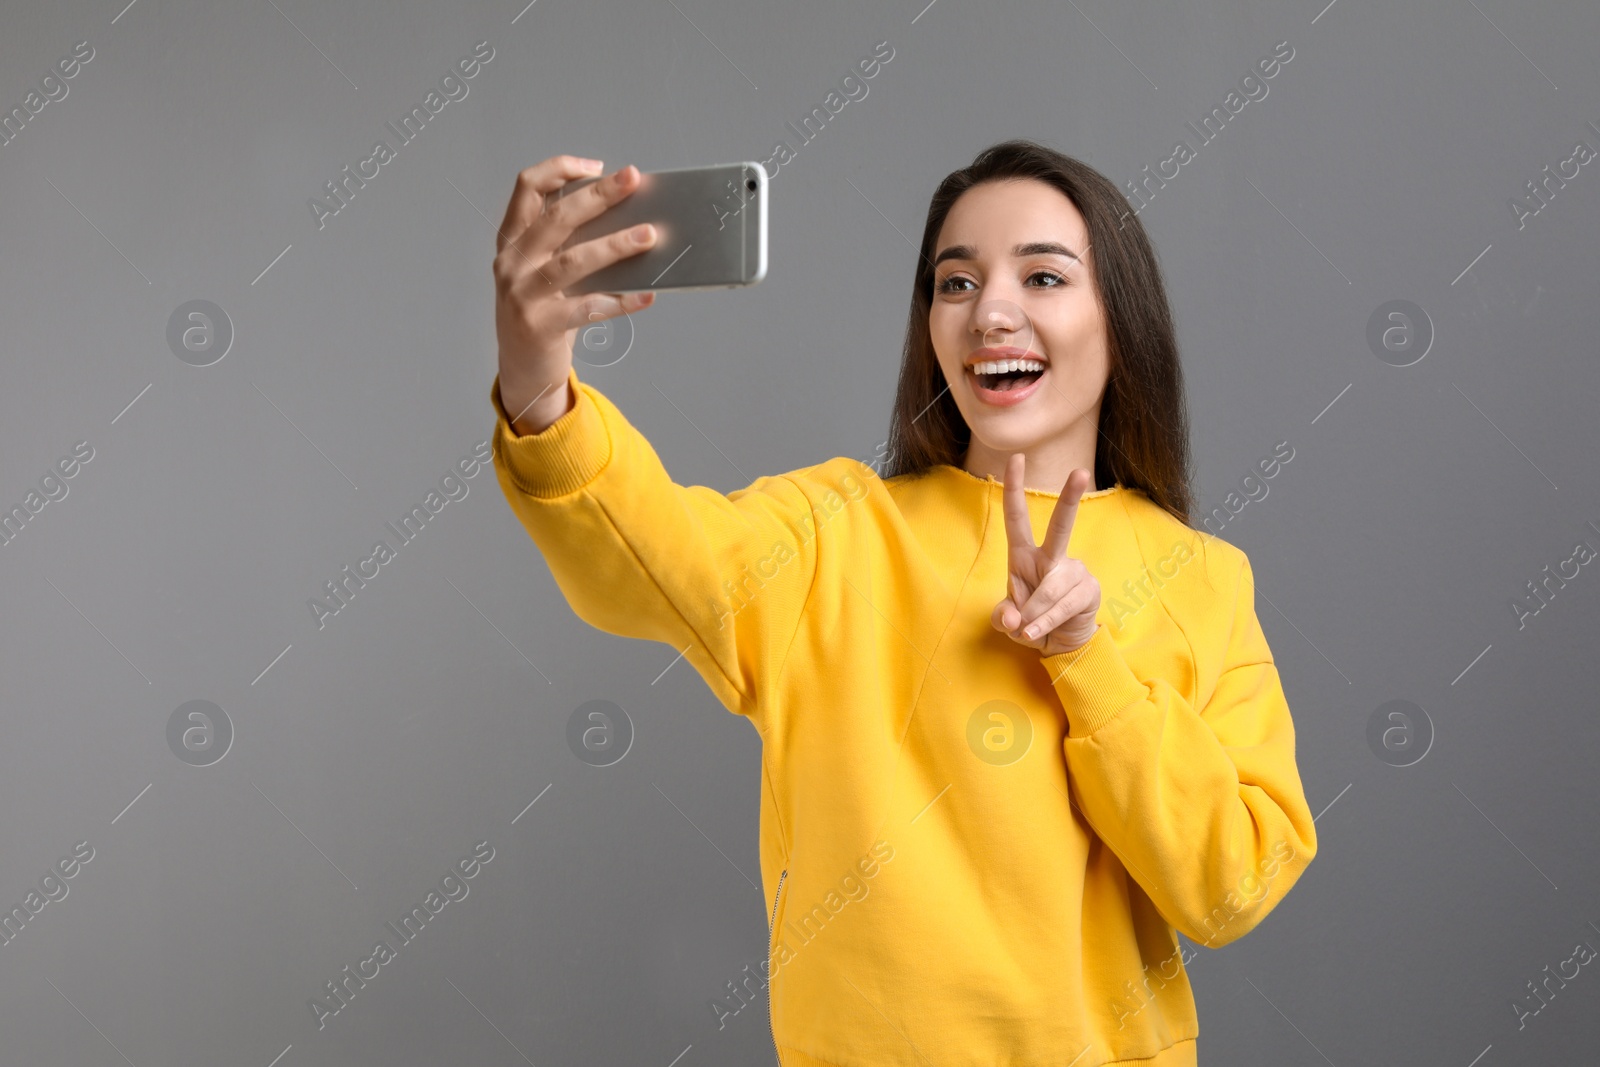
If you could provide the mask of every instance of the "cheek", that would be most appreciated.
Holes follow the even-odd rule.
[[[1077,389],[1085,389],[1098,395],[1098,387],[1103,386],[1109,364],[1104,325],[1096,309],[1091,306],[1079,307],[1075,306],[1049,321],[1037,324],[1041,339],[1046,349],[1059,358],[1066,371],[1065,375]]]
[[[1080,290],[1073,298],[1063,302],[1054,315],[1040,322],[1038,329],[1048,337],[1053,337],[1065,345],[1068,351],[1088,354],[1090,347],[1103,346],[1104,332],[1104,323],[1092,295]]]
[[[930,336],[938,363],[948,377],[953,377],[960,367],[964,352],[960,347],[961,337],[961,326],[949,313],[942,315],[936,310],[930,314],[929,323]]]

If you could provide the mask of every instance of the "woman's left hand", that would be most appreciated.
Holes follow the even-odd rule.
[[[1082,562],[1065,554],[1081,497],[1093,478],[1083,467],[1072,470],[1051,516],[1043,545],[1035,546],[1023,484],[1025,457],[1018,452],[1009,457],[1005,472],[1003,501],[1008,543],[1008,596],[997,604],[992,615],[992,625],[1023,645],[1040,649],[1044,656],[1073,651],[1088,642],[1097,626],[1095,615],[1101,601],[1099,583]]]

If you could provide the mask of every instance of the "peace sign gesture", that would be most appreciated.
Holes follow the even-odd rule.
[[[1040,649],[1047,656],[1078,649],[1091,638],[1097,626],[1095,615],[1101,600],[1099,583],[1082,562],[1065,554],[1081,497],[1093,478],[1088,471],[1077,467],[1069,475],[1051,517],[1042,547],[1035,545],[1023,484],[1025,457],[1020,452],[1010,456],[1005,470],[1003,503],[1008,545],[1008,595],[995,606],[991,624],[1021,644]]]

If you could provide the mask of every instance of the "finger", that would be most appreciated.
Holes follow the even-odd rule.
[[[1019,627],[1034,621],[1042,615],[1053,605],[1071,592],[1081,582],[1083,574],[1087,573],[1081,564],[1073,565],[1077,561],[1068,561],[1048,573],[1029,597],[1019,603],[1020,618]]]
[[[619,294],[605,293],[586,294],[575,298],[572,312],[568,316],[565,326],[566,330],[583,329],[596,323],[640,310],[653,304],[656,295],[654,291],[644,291]]]
[[[637,236],[638,226],[617,231],[585,241],[557,253],[536,272],[545,286],[554,289],[564,289],[601,268],[647,250],[655,244],[660,234],[659,228],[650,224],[642,224],[649,231],[642,237]]]
[[[578,227],[637,191],[645,178],[637,167],[631,164],[596,181],[587,182],[579,190],[557,189],[557,195],[542,197],[543,213],[529,221],[527,227],[510,238],[498,259],[512,259],[510,266],[519,267],[541,264],[540,274],[551,274],[546,259],[558,258],[569,249],[564,247]],[[613,233],[593,239],[604,240]],[[626,230],[619,230],[618,234],[626,234]]]
[[[991,614],[991,624],[1000,631],[1014,637],[1023,625],[1021,614],[1013,598],[1007,597],[999,603]]]
[[[1033,585],[1015,572],[1008,576],[1008,595],[1014,604],[1020,605],[1026,602],[1033,593]]]
[[[1010,622],[1008,629],[1014,629],[1021,623],[1020,606],[1028,601],[1034,591],[1033,585],[1021,576],[1015,573],[1010,573],[1007,578],[1005,603],[1011,605]]]
[[[563,247],[578,227],[595,218],[642,187],[647,177],[635,166],[630,164],[600,179],[546,200],[543,215],[513,240],[513,244],[535,260],[542,260]]]
[[[558,155],[544,160],[520,171],[497,236],[497,251],[503,250],[507,243],[519,236],[542,212],[545,195],[557,190],[570,181],[599,174],[601,169],[588,167],[582,158],[574,155]]]
[[[1083,468],[1075,468],[1069,475],[1052,513],[1043,543],[1041,547],[1047,558],[1058,561],[1066,559],[1070,537],[1077,514],[1080,499],[1092,480],[1092,475]]]
[[[1069,595],[1053,605],[1038,618],[1017,628],[1023,632],[1023,637],[1028,641],[1040,640],[1074,617],[1086,611],[1092,601],[1092,596],[1086,594],[1082,587],[1076,587]]]
[[[1012,550],[1036,548],[1024,490],[1025,456],[1021,453],[1015,453],[1008,457],[1004,473],[1003,507],[1008,544]]]

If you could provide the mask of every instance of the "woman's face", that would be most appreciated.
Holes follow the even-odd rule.
[[[973,433],[969,453],[980,448],[991,458],[1023,452],[1069,450],[1091,469],[1100,405],[1109,371],[1105,323],[1094,288],[1085,222],[1073,203],[1061,191],[1041,181],[1024,179],[980,184],[963,193],[948,214],[935,241],[934,289],[929,325],[936,356],[957,405]],[[1023,372],[977,375],[975,364],[1024,359]],[[984,348],[1017,350],[983,353]]]

